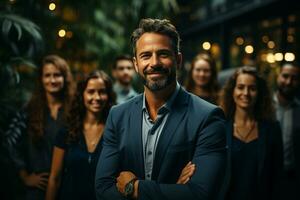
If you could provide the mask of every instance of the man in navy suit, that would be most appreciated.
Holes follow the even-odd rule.
[[[103,149],[98,163],[95,182],[97,198],[111,200],[125,199],[158,200],[172,199],[176,200],[189,199],[193,200],[200,199],[216,199],[223,183],[226,167],[226,141],[223,112],[217,107],[185,91],[176,80],[176,70],[181,66],[182,58],[179,47],[179,35],[175,28],[168,20],[150,19],[143,19],[137,29],[133,32],[132,37],[135,69],[143,81],[144,87],[144,93],[123,104],[113,107],[107,120],[104,135]]]

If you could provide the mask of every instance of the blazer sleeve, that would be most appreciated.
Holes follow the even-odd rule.
[[[97,165],[96,172],[95,183],[96,191],[96,195],[97,199],[102,200],[108,200],[112,199],[117,200],[125,199],[118,191],[116,187],[116,178],[120,172],[119,163],[120,155],[119,157],[118,142],[116,135],[115,128],[113,122],[113,107],[109,115],[106,124],[105,131],[103,137],[104,141],[103,142],[103,148]]]
[[[220,196],[218,193],[221,189],[224,180],[226,169],[226,136],[224,123],[223,112],[217,107],[207,118],[203,126],[199,128],[195,152],[193,157],[192,162],[196,164],[196,170],[190,181],[186,184],[160,184],[153,181],[140,181],[139,186],[138,199],[143,200],[163,200],[167,199],[178,200],[198,200],[215,199]]]
[[[186,184],[163,184],[153,181],[139,180],[138,199],[143,200],[183,200],[197,200],[214,199],[215,196],[223,183],[226,165],[226,139],[224,122],[223,117],[223,112],[217,107],[206,119],[202,125],[198,130],[195,151],[192,162],[196,164],[196,170],[190,181]],[[119,173],[119,155],[117,138],[114,131],[113,116],[113,112],[110,112],[107,122],[105,131],[103,149],[97,167],[95,184],[96,186],[96,194],[98,199],[124,199],[118,191],[117,191],[115,178]]]

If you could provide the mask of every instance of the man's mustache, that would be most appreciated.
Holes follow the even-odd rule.
[[[169,73],[169,70],[160,66],[156,67],[146,70],[148,69],[145,69],[144,72],[145,75],[154,73],[158,73],[165,74]]]

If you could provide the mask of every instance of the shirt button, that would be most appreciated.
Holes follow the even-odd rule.
[[[150,178],[150,174],[147,174],[147,178]]]
[[[148,155],[152,155],[152,151],[148,151]]]

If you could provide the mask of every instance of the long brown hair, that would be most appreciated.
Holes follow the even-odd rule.
[[[187,78],[185,83],[185,87],[187,91],[192,92],[195,87],[195,83],[192,77],[193,72],[195,65],[195,64],[198,60],[202,60],[206,61],[209,65],[211,73],[211,77],[207,85],[207,89],[209,92],[212,98],[212,99],[217,100],[219,88],[219,86],[217,78],[217,70],[215,61],[209,54],[203,53],[199,53],[192,61],[190,70],[189,70]]]
[[[259,75],[255,67],[243,66],[245,67],[238,68],[232,76],[228,80],[221,92],[220,104],[228,120],[229,119],[233,119],[235,114],[236,104],[233,98],[233,94],[237,79],[239,75],[243,74],[247,74],[255,77],[257,89],[257,99],[254,106],[253,115],[256,120],[271,120],[271,121],[275,120],[275,112],[273,104],[272,97],[271,93],[266,81]]]
[[[62,101],[62,107],[65,113],[67,112],[74,88],[73,87],[73,81],[69,66],[66,61],[62,58],[56,55],[49,55],[44,57],[41,63],[41,65],[38,69],[38,74],[36,82],[36,87],[26,107],[26,111],[28,115],[28,132],[33,142],[37,144],[43,136],[44,132],[45,120],[49,109],[45,91],[42,80],[43,76],[43,69],[46,64],[52,64],[57,67],[58,70],[62,73],[64,80],[64,84],[63,88],[60,93],[58,98]]]
[[[82,133],[83,129],[83,123],[86,112],[86,108],[85,108],[83,95],[88,83],[91,79],[99,78],[103,80],[105,84],[106,91],[108,96],[108,101],[105,106],[103,110],[100,114],[100,118],[101,122],[105,123],[109,113],[110,109],[115,103],[116,96],[114,92],[113,93],[113,88],[111,79],[104,71],[100,70],[97,70],[92,72],[82,80],[83,81],[78,82],[76,92],[74,98],[72,102],[71,107],[69,114],[67,118],[67,124],[69,133],[66,141],[69,143],[72,142],[77,141]]]

